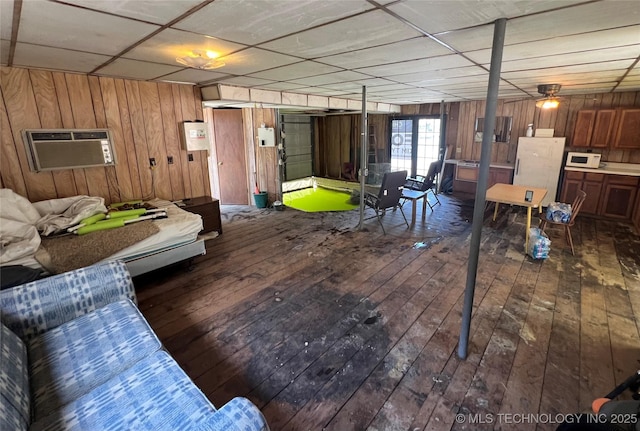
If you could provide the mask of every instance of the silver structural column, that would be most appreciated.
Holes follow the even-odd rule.
[[[484,123],[479,172],[473,216],[467,276],[462,317],[461,329],[458,347],[458,357],[466,360],[468,345],[471,319],[474,296],[484,212],[491,154],[492,136],[496,121],[497,98],[498,94],[506,23],[506,18],[501,18],[495,21],[492,51]]]
[[[438,160],[442,160],[442,164],[441,166],[440,173],[437,177],[436,187],[437,193],[441,193],[441,188],[442,178],[444,170],[444,160],[446,156],[446,148],[445,125],[445,118],[444,120],[445,112],[445,104],[444,100],[441,100],[440,107],[440,138],[438,156]]]
[[[364,221],[365,199],[365,182],[368,175],[368,129],[367,104],[366,86],[362,86],[362,124],[361,141],[360,164],[359,174],[360,176],[360,219],[358,227],[360,231],[363,227]]]

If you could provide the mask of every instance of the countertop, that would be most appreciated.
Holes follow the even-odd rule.
[[[591,168],[573,167],[565,166],[564,171],[571,171],[595,173],[602,174],[617,175],[636,176],[640,177],[640,164],[609,162],[602,162],[600,168]]]
[[[480,161],[476,160],[472,160],[450,159],[445,159],[444,163],[457,165],[458,164],[464,165],[472,167],[474,165],[479,166]],[[507,169],[513,170],[515,165],[507,163],[490,163],[490,167],[498,168]]]

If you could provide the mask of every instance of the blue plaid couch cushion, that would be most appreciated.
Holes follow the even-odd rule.
[[[30,420],[30,402],[27,351],[23,342],[5,326],[0,323],[0,430],[25,430]]]
[[[124,262],[120,261],[108,261],[21,285],[10,289],[0,291],[0,304],[2,322],[24,341],[48,330],[113,302],[128,298],[135,302],[135,292],[131,277]]]
[[[33,401],[33,418],[36,420],[89,392],[136,363],[160,348],[161,344],[138,310],[129,299],[107,305],[93,312],[68,322],[32,339],[27,342]]]
[[[198,424],[217,411],[177,364],[166,352],[161,350],[156,352],[87,394],[32,424],[30,431],[45,431],[63,430],[68,431],[101,430],[184,430],[197,429]]]

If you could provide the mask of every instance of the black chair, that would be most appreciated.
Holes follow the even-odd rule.
[[[427,192],[431,191],[436,201],[433,205],[429,201],[425,195],[425,198],[427,203],[432,211],[434,206],[441,203],[440,202],[437,195],[436,184],[436,177],[441,171],[443,162],[439,160],[431,163],[426,176],[417,176],[414,178],[407,178],[404,187],[408,189]]]
[[[384,174],[381,186],[377,196],[366,192],[364,201],[367,206],[375,210],[377,219],[381,226],[385,235],[386,233],[381,218],[386,209],[399,208],[408,228],[409,224],[399,203],[407,176],[407,171],[398,171],[396,172],[389,172]]]

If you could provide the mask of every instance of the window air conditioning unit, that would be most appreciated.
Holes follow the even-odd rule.
[[[43,130],[38,128],[37,130],[22,130],[23,138],[31,170],[36,172],[54,170],[82,168],[100,166],[113,166],[116,162],[114,149],[110,134],[108,129],[88,129],[84,130],[76,129],[72,130],[66,129]]]

